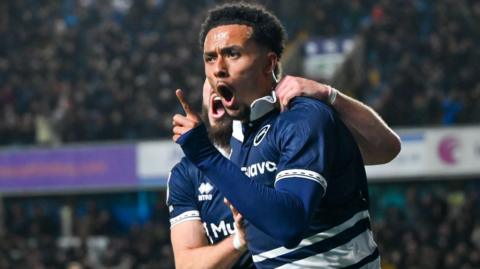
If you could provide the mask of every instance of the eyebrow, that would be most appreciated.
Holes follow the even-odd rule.
[[[220,52],[221,54],[225,54],[233,50],[241,50],[242,48],[242,47],[237,45],[233,45],[231,46],[225,47],[220,49]],[[204,52],[204,55],[207,56],[211,56],[216,54],[216,53],[215,49],[214,51],[208,51]]]

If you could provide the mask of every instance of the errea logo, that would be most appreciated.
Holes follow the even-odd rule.
[[[212,200],[213,195],[209,193],[213,190],[213,186],[209,183],[208,182],[206,183],[201,183],[198,189],[200,193],[200,195],[198,195],[198,201],[203,201]]]
[[[258,146],[264,138],[266,135],[271,125],[269,124],[270,125],[266,125],[260,129],[260,130],[255,137],[253,142],[254,146]]]

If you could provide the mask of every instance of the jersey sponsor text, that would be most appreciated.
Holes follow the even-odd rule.
[[[255,176],[264,174],[266,172],[273,172],[277,170],[277,164],[271,161],[262,161],[264,162],[255,163],[251,165],[246,167],[242,167],[241,170],[243,172],[249,177],[255,177]]]

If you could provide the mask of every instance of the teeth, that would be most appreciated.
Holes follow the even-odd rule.
[[[215,98],[214,96],[214,101],[221,101],[221,97],[217,96]]]

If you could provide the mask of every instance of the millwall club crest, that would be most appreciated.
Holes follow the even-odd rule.
[[[258,146],[266,135],[270,127],[270,125],[264,125],[266,126],[262,127],[255,137],[253,142],[254,146]]]

